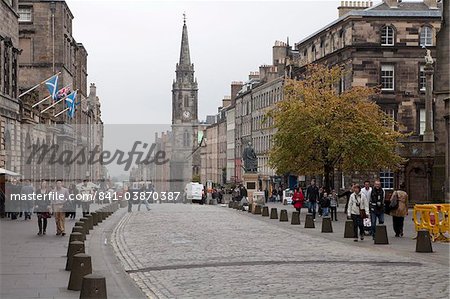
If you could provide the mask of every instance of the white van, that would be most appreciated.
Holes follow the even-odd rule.
[[[187,202],[191,202],[195,203],[196,202],[200,203],[202,202],[203,190],[204,188],[203,184],[202,184],[195,182],[191,182],[187,184],[186,184],[184,192],[185,200]]]

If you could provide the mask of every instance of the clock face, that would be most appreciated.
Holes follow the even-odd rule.
[[[183,117],[186,119],[190,118],[190,112],[188,111],[184,111],[183,113]]]

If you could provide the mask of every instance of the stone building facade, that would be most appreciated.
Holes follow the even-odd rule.
[[[440,105],[444,105],[444,120],[445,128],[444,130],[446,138],[444,145],[445,147],[445,186],[446,200],[450,202],[450,166],[449,162],[450,138],[450,61],[449,57],[450,49],[450,32],[449,28],[450,18],[450,13],[449,0],[442,0],[442,9],[443,13],[442,18],[441,28],[436,37],[436,64],[434,78],[434,93],[436,98],[436,102]]]
[[[340,18],[294,45],[299,57],[290,62],[290,74],[293,78],[300,77],[309,63],[323,63],[329,65],[343,65],[347,73],[341,81],[339,89],[343,91],[352,86],[380,87],[381,93],[374,99],[380,107],[397,121],[400,131],[412,135],[401,142],[405,146],[399,149],[401,154],[408,161],[400,171],[380,170],[372,174],[372,178],[380,178],[384,188],[392,190],[404,182],[411,197],[411,202],[426,202],[443,199],[444,142],[446,138],[444,129],[443,104],[436,102],[433,106],[433,124],[435,135],[435,142],[426,142],[423,138],[425,127],[425,98],[426,90],[424,49],[422,45],[431,50],[432,56],[436,58],[436,34],[441,28],[441,12],[436,1],[408,2],[386,0],[373,7],[371,2],[341,1]],[[348,174],[337,173],[335,183],[338,187],[347,185],[354,179]],[[370,178],[369,174],[361,174],[360,177]]]
[[[20,129],[21,125],[20,104],[18,98],[18,56],[20,52],[19,41],[18,4],[18,0],[8,0],[6,1],[0,1],[0,37],[0,168],[5,168],[8,170],[18,172],[20,171],[20,150],[21,138]]]
[[[87,52],[83,45],[75,41],[72,35],[72,22],[73,16],[65,1],[23,0],[1,1],[2,27],[4,14],[9,13],[7,28],[14,36],[14,47],[8,50],[11,67],[9,71],[9,83],[15,86],[14,98],[8,99],[9,112],[2,111],[2,147],[5,158],[0,159],[7,168],[20,173],[22,177],[36,181],[43,179],[53,180],[57,178],[68,180],[81,180],[87,176],[94,180],[100,180],[104,175],[104,168],[100,165],[79,165],[75,163],[68,165],[45,165],[37,163],[34,158],[31,162],[26,161],[32,145],[60,145],[61,149],[76,152],[82,149],[89,151],[97,146],[98,151],[102,151],[103,137],[103,123],[101,119],[101,108],[95,85],[91,85],[89,96],[87,89]],[[40,100],[46,98],[49,94],[44,84],[39,85],[36,89],[20,97],[17,95],[43,82],[54,74],[59,72],[59,88],[68,86],[72,90],[78,90],[78,102],[83,101],[76,111],[74,118],[69,118],[67,113],[56,114],[65,108],[61,103],[45,112],[40,112],[53,102],[50,98],[36,107],[31,107]],[[3,51],[2,58],[6,57],[6,51]],[[13,4],[8,8],[5,4]],[[13,78],[12,73],[18,75]],[[15,113],[15,121],[12,120]]]

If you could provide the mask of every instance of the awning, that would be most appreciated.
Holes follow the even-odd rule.
[[[18,176],[20,176],[20,174],[18,173],[13,172],[5,169],[4,168],[0,168],[0,175]]]

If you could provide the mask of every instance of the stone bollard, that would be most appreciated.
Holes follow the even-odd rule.
[[[69,240],[69,244],[74,241],[79,241],[84,242],[83,238],[83,234],[78,232],[72,232],[70,235]]]
[[[101,209],[97,211],[98,217],[97,216],[97,221],[98,223],[102,223],[104,219],[104,214],[102,210],[103,209]]]
[[[288,214],[286,209],[282,209],[280,212],[280,222],[288,222]]]
[[[322,222],[322,228],[321,232],[324,233],[331,233],[333,232],[331,218],[330,216],[324,216]]]
[[[269,210],[267,206],[264,206],[262,212],[262,216],[264,217],[268,217],[269,215]]]
[[[354,238],[354,236],[353,225],[354,225],[352,220],[346,220],[345,224],[344,237],[345,238]]]
[[[81,226],[74,226],[72,229],[72,233],[80,233],[82,236],[82,241],[85,241],[86,239],[85,233],[84,232],[84,228]]]
[[[97,274],[88,274],[83,277],[80,295],[79,299],[107,299],[106,282],[105,277]]]
[[[121,200],[119,201],[120,205],[120,208],[126,208],[127,206],[128,205],[126,200]]]
[[[249,208],[248,213],[252,213],[253,205],[254,204],[249,204]]]
[[[92,230],[93,228],[93,217],[90,213],[89,215],[86,215],[88,230]]]
[[[305,228],[315,228],[315,224],[313,219],[313,215],[311,213],[307,213],[305,221]]]
[[[388,239],[386,226],[384,225],[377,225],[376,227],[374,244],[389,244]]]
[[[81,286],[83,277],[88,274],[92,274],[92,270],[91,257],[84,253],[80,253],[73,256],[72,267],[68,287],[69,290],[73,290],[77,291],[81,290]]]
[[[72,268],[73,256],[76,254],[81,253],[85,253],[85,251],[84,242],[76,241],[69,243],[69,245],[67,255],[67,259],[66,263],[65,270],[70,271]]]
[[[432,244],[430,234],[428,230],[420,230],[417,232],[416,245],[416,252],[424,253],[433,252],[432,248]]]
[[[261,205],[257,205],[259,204],[255,205],[254,211],[253,214],[258,215],[262,214],[261,207]]]
[[[297,211],[296,211],[292,212],[291,226],[292,225],[300,225],[300,213]]]
[[[89,218],[83,217],[81,219],[80,217],[80,222],[83,222],[84,224],[83,226],[85,230],[85,235],[88,235],[89,234],[89,230],[88,219]]]
[[[91,215],[93,219],[93,226],[97,226],[98,224],[98,220],[99,214],[98,216],[97,212],[92,212]]]
[[[271,208],[270,217],[270,219],[278,219],[278,217],[277,208]]]
[[[81,218],[80,221],[75,222],[74,226],[80,226],[83,228],[83,232],[86,236],[86,231],[89,232],[89,230],[87,226],[87,222],[86,222],[87,220],[86,218],[83,219],[86,219],[85,221],[81,221]]]

